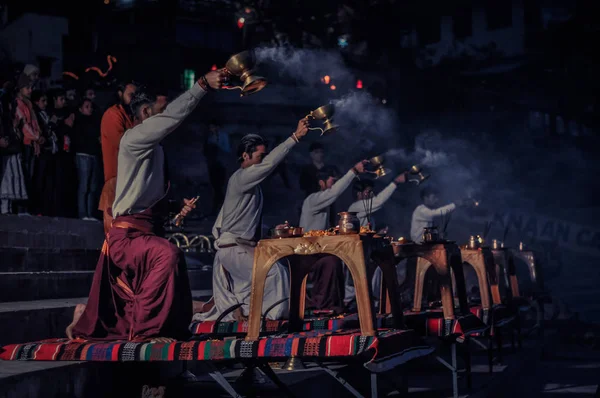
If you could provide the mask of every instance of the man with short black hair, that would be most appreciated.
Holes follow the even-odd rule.
[[[67,330],[68,337],[80,337],[86,339],[126,340],[130,341],[152,339],[163,342],[188,338],[190,334],[188,328],[192,316],[193,306],[185,259],[179,248],[155,233],[162,226],[162,218],[158,211],[159,204],[167,196],[168,188],[165,172],[164,153],[160,142],[177,128],[196,107],[202,97],[208,92],[221,88],[227,77],[225,71],[212,71],[201,77],[195,85],[168,105],[155,94],[139,91],[132,98],[130,106],[137,125],[125,132],[119,146],[116,192],[112,210],[114,219],[108,232],[95,273],[87,306],[77,305],[73,322]],[[186,216],[195,206],[190,200],[184,200],[185,205],[181,213]]]
[[[260,185],[275,169],[288,153],[308,131],[308,121],[301,118],[294,133],[286,140],[268,154],[264,138],[256,134],[249,134],[243,137],[237,149],[237,155],[240,167],[229,179],[223,204],[212,230],[217,250],[214,261],[213,272],[213,299],[209,303],[205,313],[195,314],[194,320],[215,320],[227,309],[238,304],[243,304],[237,310],[225,316],[223,320],[246,320],[248,315],[255,247],[261,237],[262,227],[263,195]],[[281,301],[289,297],[289,278],[286,268],[278,261],[269,271],[264,288],[263,311],[271,308],[266,318],[273,319],[280,319],[288,314],[288,304]]]
[[[134,125],[130,106],[131,98],[135,93],[139,84],[132,81],[120,84],[117,88],[118,103],[112,106],[105,111],[101,121],[100,129],[101,131],[101,140],[104,174],[104,186],[101,193],[98,209],[103,212],[104,228],[106,234],[110,228],[113,218],[110,211],[114,201],[115,197],[117,170],[117,162],[119,150],[119,144],[124,133]]]
[[[357,181],[353,184],[353,192],[355,200],[349,208],[348,212],[356,212],[362,226],[366,226],[370,223],[371,229],[375,230],[375,223],[372,217],[372,213],[376,212],[382,208],[385,203],[389,200],[399,184],[407,182],[406,172],[399,175],[384,189],[379,194],[374,195],[373,190],[374,184],[372,180],[365,180],[365,179]]]
[[[405,183],[407,179],[407,173],[405,172],[399,175],[385,188],[375,196],[373,190],[374,184],[372,180],[357,180],[353,185],[353,193],[356,201],[350,205],[348,212],[356,212],[362,226],[369,226],[374,231],[376,227],[372,214],[382,208],[396,190],[398,184]],[[376,268],[372,278],[372,290],[374,297],[378,298],[382,279],[382,272],[380,268]],[[347,304],[355,298],[355,292],[349,273],[346,273],[345,288],[345,296],[344,300]]]
[[[420,194],[423,204],[416,207],[412,215],[410,235],[412,240],[415,242],[420,242],[425,228],[428,227],[432,227],[437,219],[452,212],[458,207],[467,205],[470,202],[474,202],[471,200],[458,200],[445,206],[440,207],[436,207],[439,203],[439,192],[437,189],[430,187],[424,187]]]
[[[299,226],[306,232],[313,230],[325,230],[329,228],[330,206],[350,185],[356,176],[364,172],[364,166],[368,161],[363,160],[350,169],[343,177],[338,179],[338,174],[336,169],[332,167],[324,167],[316,173],[320,191],[310,194],[303,202]],[[312,257],[302,257],[297,261],[309,261],[313,263],[311,274],[313,285],[309,301],[307,307],[319,310],[327,309],[339,312],[343,311],[344,301],[344,275],[342,262],[338,257],[330,255],[322,255],[316,259]]]

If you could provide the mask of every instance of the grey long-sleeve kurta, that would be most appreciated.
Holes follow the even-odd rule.
[[[356,175],[354,171],[350,170],[330,188],[323,191],[313,193],[306,198],[303,203],[299,226],[305,229],[303,231],[318,230],[323,230],[327,228],[329,217],[329,206],[333,204],[338,197],[349,187]]]
[[[261,163],[237,170],[230,178],[228,184],[224,202],[212,231],[216,239],[216,246],[236,243],[236,239],[252,240],[261,237],[256,235],[260,228],[263,201],[262,194],[259,184],[274,171],[278,164],[283,160],[290,150],[297,142],[291,137],[276,147],[265,157]]]
[[[349,208],[348,212],[356,212],[362,226],[368,226],[367,210],[371,207],[371,214],[372,214],[381,209],[383,206],[396,190],[397,186],[396,182],[391,182],[389,185],[373,198],[370,204],[368,200],[360,200],[353,203]],[[371,217],[371,228],[375,229],[374,217]]]
[[[112,210],[114,217],[126,214],[139,213],[153,206],[165,195],[164,152],[159,143],[178,127],[181,123],[195,108],[206,92],[196,83],[192,88],[181,95],[169,104],[163,113],[155,115],[147,119],[140,124],[126,131],[121,140],[119,149],[116,192]]]
[[[448,214],[456,209],[456,205],[452,202],[451,204],[435,209],[431,209],[424,205],[417,206],[413,213],[411,223],[411,232],[410,230],[411,240],[416,242],[421,241],[423,233],[424,227],[432,227],[436,218]]]

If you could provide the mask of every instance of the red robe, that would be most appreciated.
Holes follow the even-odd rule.
[[[74,337],[92,340],[142,340],[153,337],[169,337],[181,340],[188,339],[191,335],[188,329],[192,316],[192,298],[184,255],[178,247],[153,233],[152,214],[150,210],[140,214],[117,217],[107,235],[95,272],[86,309],[73,329]]]

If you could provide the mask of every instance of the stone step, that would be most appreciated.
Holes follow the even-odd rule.
[[[97,398],[112,397],[116,398],[135,397],[142,396],[142,385],[148,385],[155,386],[164,385],[183,371],[183,365],[179,362],[149,362],[145,363],[135,362],[124,363],[104,362],[74,362],[66,361],[62,362],[42,361],[7,361],[0,363],[0,398],[27,398],[52,397]]]
[[[0,219],[0,247],[22,247],[55,249],[57,248],[100,249],[104,238],[102,222],[86,221],[76,219],[33,216],[24,216],[2,215]]]
[[[72,320],[74,308],[78,304],[87,302],[87,296],[83,296],[75,298],[8,302],[0,303],[0,345],[14,343],[37,341],[44,339],[63,337],[65,329]],[[212,290],[192,290],[194,299],[206,301],[211,295]]]
[[[23,272],[0,272],[0,302],[5,302],[83,297],[87,296],[92,282],[95,264],[90,270],[47,271]],[[204,289],[210,289],[212,285],[212,269],[200,269],[188,268],[191,290]]]
[[[31,272],[70,271],[92,271],[94,270],[100,254],[100,250],[96,249],[63,249],[59,248],[53,249],[41,248],[9,247],[0,247],[0,273]]]

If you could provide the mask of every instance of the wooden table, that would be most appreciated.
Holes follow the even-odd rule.
[[[500,304],[501,300],[498,283],[498,279],[493,254],[488,246],[477,249],[461,249],[461,253],[462,261],[472,266],[477,275],[482,307],[485,311],[491,309],[490,296],[490,289],[493,304]]]
[[[309,255],[326,254],[333,255],[341,259],[349,269],[355,286],[361,334],[367,336],[374,336],[376,331],[374,315],[371,304],[371,277],[374,271],[366,266],[374,251],[384,258],[389,257],[393,258],[392,247],[383,239],[365,235],[352,234],[331,236],[272,239],[264,239],[259,241],[255,249],[249,312],[247,340],[257,340],[259,336],[264,288],[267,275],[273,264],[284,257],[296,255]],[[296,329],[301,324],[304,317],[306,288],[307,277],[311,267],[302,262],[295,263],[290,261],[290,329]],[[394,260],[383,262],[382,269],[387,286],[391,291],[393,297],[397,297],[397,281],[395,275]],[[393,305],[395,311],[401,322],[402,318],[402,310],[399,302]]]
[[[439,243],[409,244],[396,246],[396,258],[399,260],[412,257],[418,257],[415,286],[413,310],[417,312],[421,311],[421,304],[423,293],[423,288],[426,272],[432,264],[439,277],[440,283],[440,292],[442,300],[443,313],[445,319],[455,319],[452,289],[452,279],[450,269],[455,274],[457,295],[459,300],[459,309],[462,314],[469,314],[466,289],[464,278],[462,261],[460,249],[455,243],[449,242],[441,242]]]

